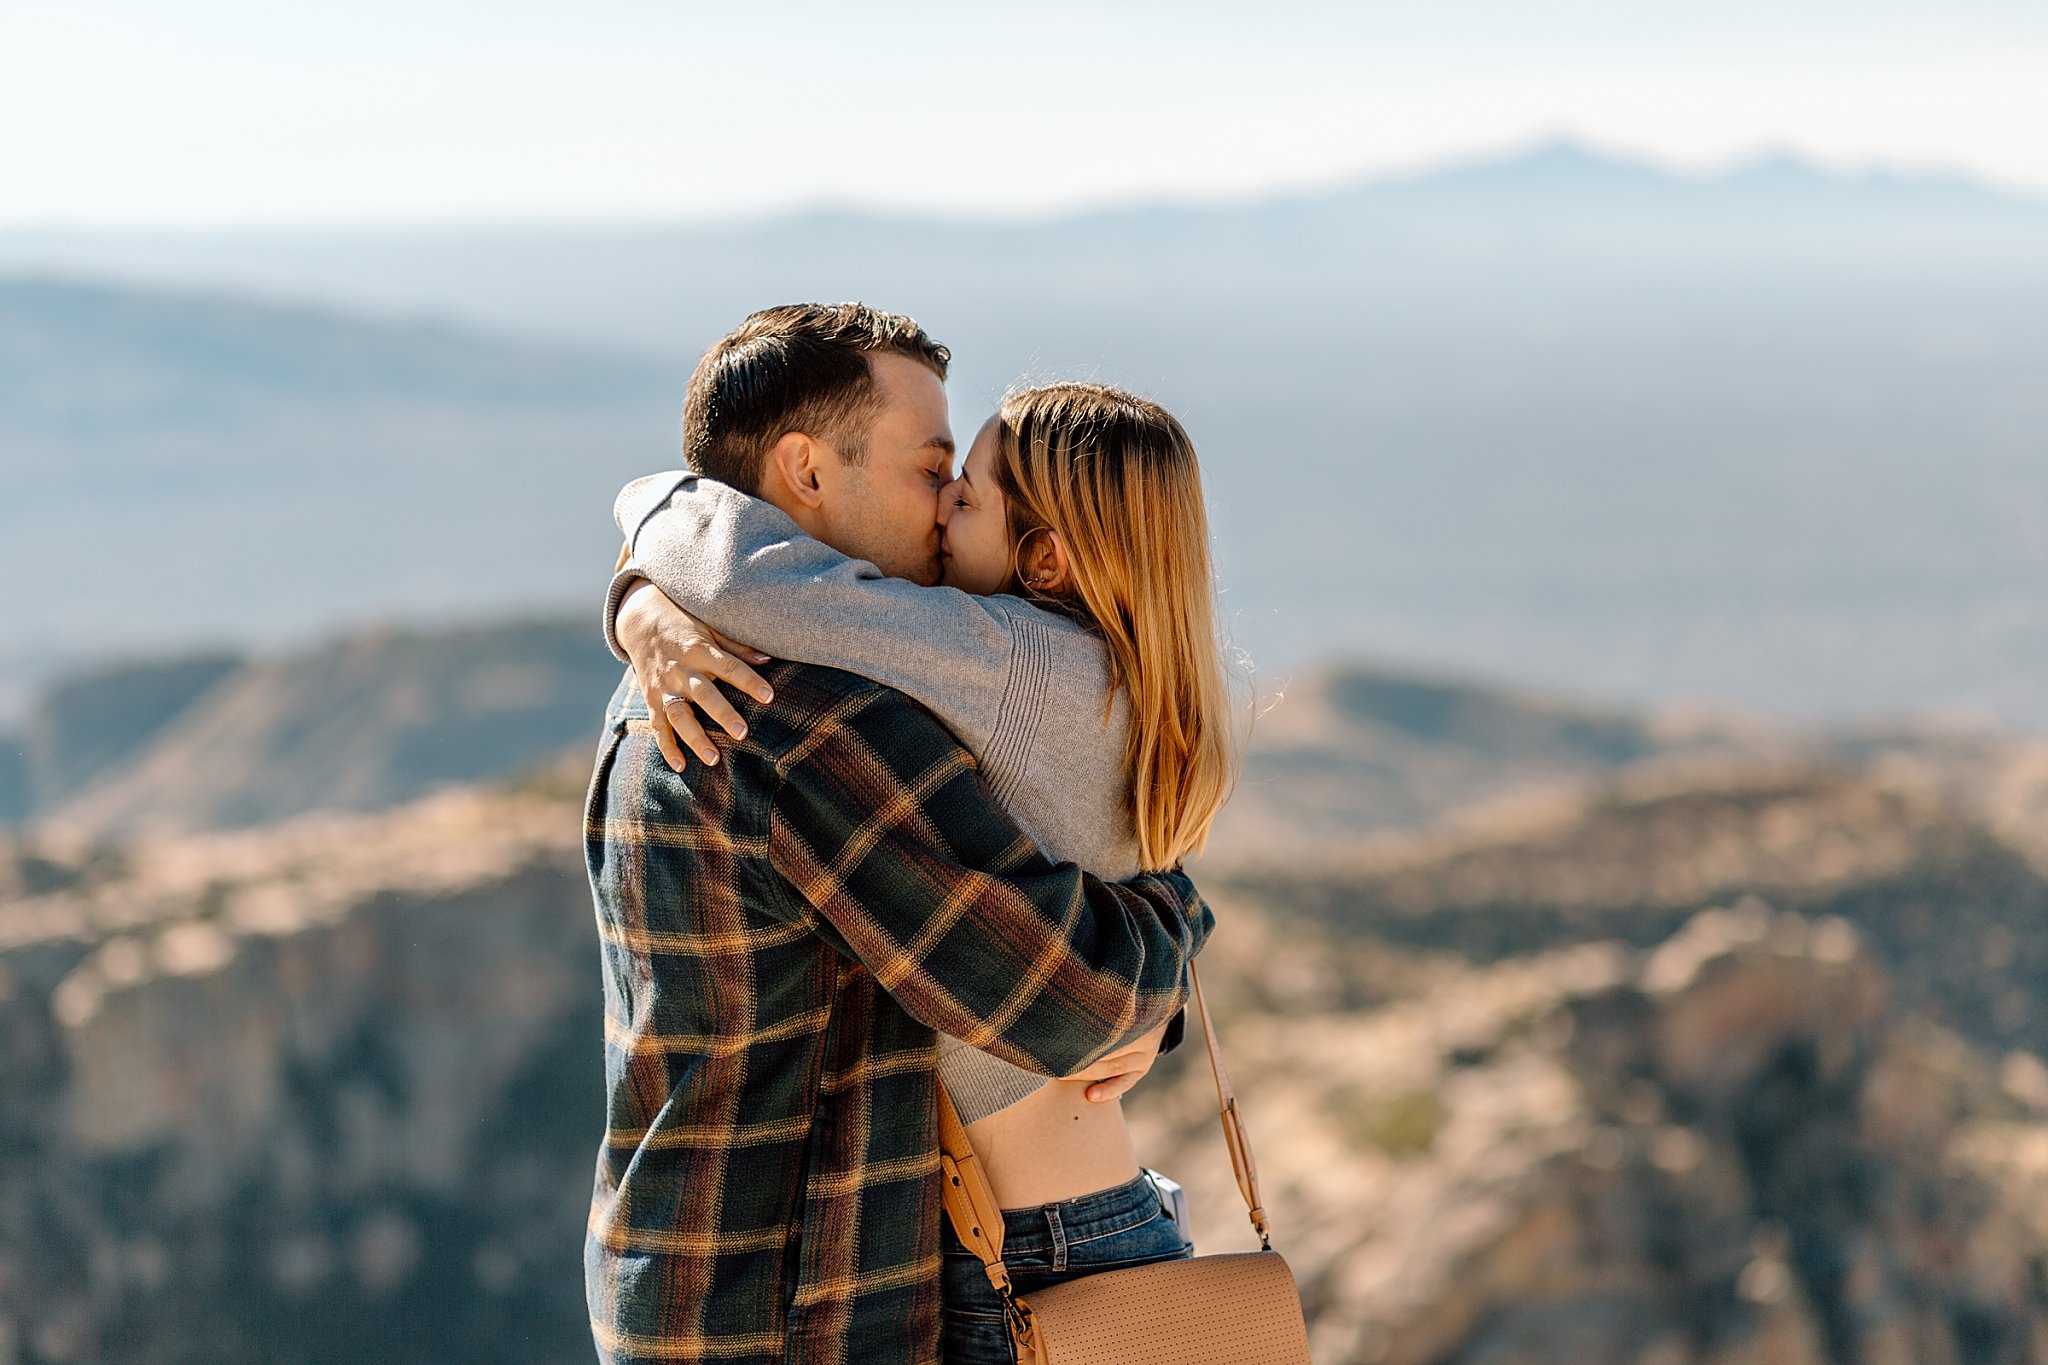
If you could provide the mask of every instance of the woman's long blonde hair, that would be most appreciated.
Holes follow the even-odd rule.
[[[1150,401],[1105,385],[1068,382],[1013,391],[998,408],[995,478],[1006,500],[1013,544],[1020,550],[1040,528],[1057,533],[1068,558],[1071,601],[1087,613],[1106,644],[1113,692],[1123,691],[1131,710],[1125,757],[1142,868],[1159,871],[1202,849],[1235,778],[1236,754],[1228,685],[1217,626],[1207,521],[1196,453],[1187,433],[1172,415]]]

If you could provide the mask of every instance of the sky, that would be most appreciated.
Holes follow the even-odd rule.
[[[1793,150],[1831,164],[1958,170],[2017,189],[2048,194],[2048,5],[2036,0],[1724,0],[1707,4],[1606,0],[1259,0],[1046,0],[1026,6],[876,1],[706,5],[685,0],[366,0],[314,6],[299,0],[5,0],[0,18],[0,225],[122,227],[733,218],[826,204],[966,216],[1032,216],[1157,199],[1224,201],[1316,187],[1505,149],[1559,134],[1704,170],[1768,150]]]

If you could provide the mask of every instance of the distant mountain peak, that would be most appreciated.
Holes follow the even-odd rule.
[[[1444,163],[1422,171],[1390,179],[1370,180],[1357,188],[1365,194],[1406,189],[1496,189],[1517,193],[1561,191],[1576,192],[1594,188],[1660,186],[1672,184],[1675,177],[1651,161],[1597,146],[1577,135],[1558,133],[1524,146]]]
[[[1555,133],[1523,147],[1467,163],[1472,169],[1495,168],[1514,168],[1544,170],[1562,173],[1585,173],[1611,174],[1618,171],[1667,178],[1668,174],[1652,160],[1608,148],[1602,148],[1589,140],[1571,133]]]
[[[1890,205],[2037,212],[2048,208],[2042,201],[1991,185],[1955,169],[1911,168],[1883,164],[1835,168],[1789,149],[1775,148],[1736,164],[1709,182],[1721,189],[1776,194],[1802,194]]]
[[[1474,195],[1493,203],[1564,203],[1619,195],[1642,201],[1662,197],[1674,205],[1695,206],[1704,200],[1769,202],[1773,207],[1801,206],[1843,209],[2023,212],[2048,212],[2048,203],[1996,187],[1957,171],[1884,165],[1836,168],[1788,146],[1767,147],[1717,172],[1693,174],[1640,154],[1604,146],[1572,133],[1557,133],[1513,149],[1444,163],[1418,172],[1367,180],[1338,197],[1368,201],[1396,196],[1442,197],[1457,202]]]

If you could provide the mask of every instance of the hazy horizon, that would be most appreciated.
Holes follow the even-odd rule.
[[[702,213],[580,214],[516,213],[470,217],[396,217],[356,221],[338,219],[178,221],[11,221],[0,212],[0,243],[33,244],[39,239],[163,239],[337,237],[567,232],[713,232],[772,227],[831,217],[907,226],[1032,229],[1147,213],[1223,213],[1305,203],[1490,170],[1564,153],[1655,176],[1675,186],[1703,188],[1790,166],[1840,186],[1886,183],[1954,188],[2024,206],[2048,209],[2048,183],[2021,183],[1983,174],[1959,163],[1930,163],[1891,157],[1829,158],[1777,142],[1763,142],[1699,163],[1558,128],[1503,142],[1452,149],[1423,158],[1295,183],[1236,192],[1151,194],[1034,208],[929,206],[862,202],[856,198],[821,198],[782,205]]]
[[[1788,150],[1827,164],[1940,168],[2047,194],[2048,20],[2037,7],[1991,0],[1943,6],[1730,3],[1706,15],[1572,0],[1535,11],[1499,0],[1399,11],[1314,0],[1278,0],[1251,16],[1229,5],[1154,1],[1106,9],[1057,0],[1028,12],[917,3],[872,4],[855,16],[821,3],[684,11],[634,0],[576,14],[463,0],[427,14],[384,0],[337,12],[280,12],[242,0],[204,0],[169,13],[134,0],[0,18],[0,119],[39,132],[0,148],[4,224],[221,225],[763,217],[824,204],[900,213],[1033,216],[1162,201],[1237,202],[1420,168],[1562,134],[1698,171],[1768,150]]]

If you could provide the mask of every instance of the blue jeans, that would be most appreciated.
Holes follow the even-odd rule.
[[[1037,1208],[1005,1211],[1004,1260],[1018,1295],[1100,1271],[1189,1257],[1192,1250],[1168,1215],[1155,1188],[1143,1175],[1124,1185]],[[1014,1365],[1015,1356],[1001,1299],[990,1284],[981,1260],[963,1246],[948,1221],[942,1223],[942,1286],[941,1359],[944,1365]]]

